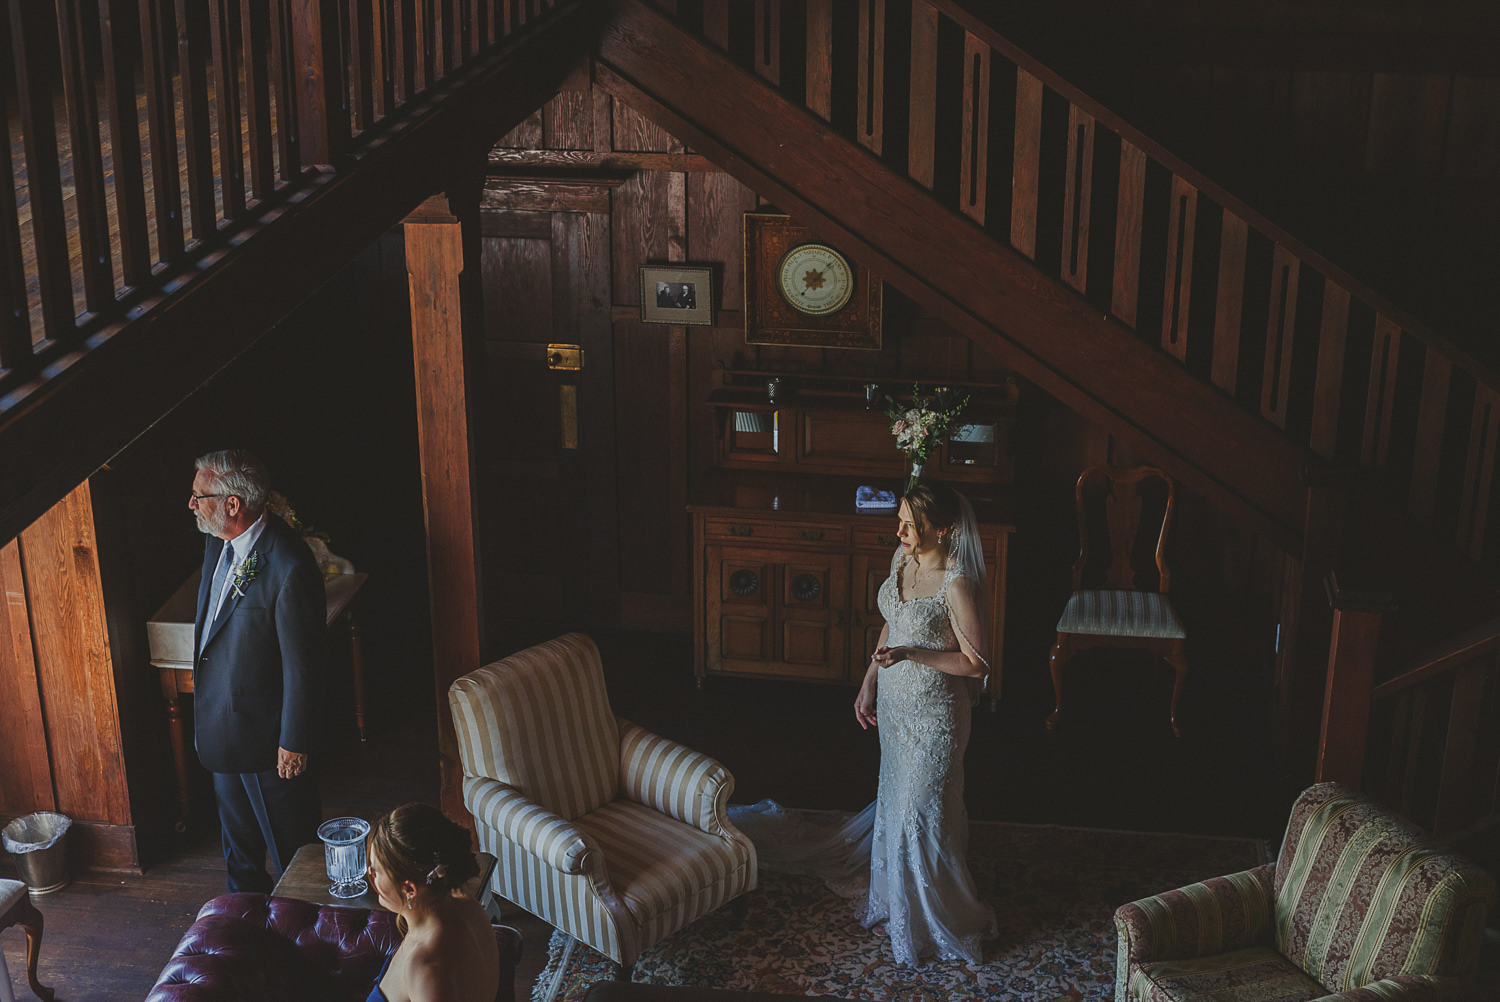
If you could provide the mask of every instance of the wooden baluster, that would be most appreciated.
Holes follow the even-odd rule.
[[[859,7],[859,47],[856,137],[861,144],[878,155],[882,150],[883,141],[884,89],[885,0],[861,0]]]
[[[827,121],[831,118],[832,66],[832,0],[808,0],[806,14],[806,106],[814,114]]]
[[[153,214],[156,234],[157,260],[164,263],[172,261],[182,253],[184,244],[180,179],[176,142],[177,132],[173,87],[171,45],[173,21],[170,15],[170,0],[141,0],[140,7],[143,69],[147,104],[148,136],[151,162]]]
[[[392,50],[392,107],[409,100],[416,90],[416,55],[403,13],[405,8],[401,0],[387,0],[387,28]],[[520,26],[521,21],[518,14],[516,19],[510,26],[512,30]],[[512,9],[508,2],[507,11]]]
[[[1316,765],[1316,782],[1336,781],[1360,789],[1365,755],[1375,663],[1382,617],[1395,609],[1385,588],[1372,601],[1366,589],[1358,599],[1339,587],[1335,576],[1327,580],[1327,589],[1334,611],[1324,695],[1321,732]]]
[[[1392,735],[1389,744],[1382,800],[1387,804],[1399,803],[1405,772],[1405,758],[1408,748],[1414,708],[1412,693],[1409,689],[1398,693],[1394,698]]]
[[[217,111],[220,187],[224,218],[229,221],[245,214],[245,187],[238,70],[235,55],[240,45],[237,0],[214,0],[209,6],[211,51],[214,76],[214,99]]]
[[[70,141],[70,155],[73,171],[73,202],[77,228],[86,310],[96,314],[109,310],[114,304],[114,283],[101,140],[94,74],[83,25],[87,12],[80,0],[59,0],[56,6],[60,44],[62,78]]]
[[[978,224],[984,224],[986,205],[987,169],[991,49],[988,44],[972,34],[966,32],[964,53],[962,107],[960,183],[960,209]]]
[[[279,165],[279,175],[282,181],[292,181],[300,175],[300,154],[297,136],[294,59],[291,32],[291,6],[294,0],[272,0],[270,15],[270,42],[272,57],[271,81],[276,110],[276,148]]]
[[[1361,461],[1364,466],[1384,470],[1387,462],[1401,335],[1401,330],[1395,322],[1381,315],[1377,315],[1369,379],[1365,417]]]
[[[1187,181],[1174,175],[1173,179],[1169,212],[1165,286],[1163,304],[1162,348],[1179,360],[1186,359],[1197,201],[1197,189]]]
[[[1414,820],[1417,790],[1424,785],[1421,781],[1421,749],[1426,730],[1428,711],[1428,686],[1417,686],[1412,696],[1411,711],[1401,779],[1401,792],[1399,800],[1399,813]]]
[[[294,23],[291,38],[297,75],[295,97],[297,101],[297,132],[301,164],[331,171],[348,143],[350,126],[344,70],[340,58],[340,38],[337,0],[293,0],[292,9]]]
[[[781,5],[780,0],[755,0],[754,12],[755,66],[756,72],[773,85],[779,85],[780,75],[780,23]]]
[[[241,36],[243,47],[243,72],[245,80],[246,126],[249,160],[249,197],[263,201],[270,196],[275,187],[274,142],[270,104],[270,83],[269,70],[273,62],[269,44],[270,24],[266,5],[253,2],[241,2]]]
[[[124,0],[101,0],[99,11],[104,74],[104,97],[110,128],[116,209],[123,282],[127,287],[139,288],[151,280],[151,263],[134,77],[132,48],[135,34],[129,21],[134,5]]]
[[[214,178],[207,80],[208,40],[207,13],[203,4],[194,0],[176,0],[176,34],[183,114],[182,135],[186,150],[189,225],[191,235],[199,241],[210,240],[217,232],[214,192]]]
[[[1034,76],[1018,65],[1017,77],[1010,242],[1016,250],[1034,260],[1035,254],[1043,84]]]
[[[1435,815],[1431,830],[1433,837],[1441,838],[1463,827],[1467,821],[1473,769],[1481,717],[1484,707],[1483,696],[1488,675],[1497,662],[1494,655],[1485,659],[1472,662],[1456,670],[1454,679]]]
[[[433,82],[431,51],[431,0],[417,0],[414,12],[410,45],[415,64],[414,70],[416,90],[412,93],[429,88]],[[521,15],[518,23],[524,24],[529,18],[529,6],[524,0],[520,5]]]
[[[1136,326],[1138,312],[1140,257],[1142,235],[1146,161],[1145,152],[1122,137],[1120,164],[1111,310],[1114,315],[1133,330]]]
[[[375,81],[374,96],[374,120],[377,121],[389,115],[394,107],[394,85],[395,77],[390,47],[392,40],[389,30],[388,4],[383,0],[368,0],[371,6],[371,70]],[[493,16],[491,22],[492,30],[498,30]]]
[[[452,56],[453,50],[454,21],[452,15],[452,0],[431,0],[433,19],[432,46],[433,60],[433,81],[441,80],[454,69]]]
[[[352,111],[355,128],[361,132],[369,128],[377,119],[375,108],[375,83],[378,79],[376,68],[374,19],[366,3],[356,0],[349,5],[350,70],[354,105]]]
[[[728,50],[729,18],[729,0],[703,0],[703,34],[710,42],[722,50]]]
[[[1061,268],[1061,278],[1082,294],[1086,289],[1095,119],[1075,105],[1070,104],[1069,115]]]
[[[1456,542],[1460,550],[1476,561],[1482,557],[1487,515],[1493,485],[1497,439],[1500,435],[1500,394],[1482,384],[1477,387],[1470,427],[1469,445],[1461,499]]]
[[[1416,430],[1416,443],[1409,492],[1409,511],[1423,526],[1431,524],[1435,506],[1438,469],[1446,420],[1452,368],[1451,358],[1430,346],[1426,353],[1424,372]]]
[[[1325,285],[1309,446],[1324,458],[1333,459],[1337,449],[1337,437],[1350,297],[1349,292],[1329,279]]]
[[[908,151],[908,172],[912,180],[929,190],[933,188],[934,176],[937,70],[938,11],[923,0],[918,0],[912,6]]]
[[[0,373],[30,370],[33,358],[29,307],[26,295],[26,284],[14,179],[16,172],[12,163],[9,140],[0,144]],[[7,102],[0,99],[0,134],[11,135]]]
[[[32,237],[40,289],[43,324],[46,337],[69,340],[76,325],[57,140],[54,126],[52,76],[47,65],[46,50],[37,41],[56,37],[56,26],[48,15],[48,5],[12,0],[11,9],[12,48],[18,88],[18,105],[25,152],[28,191],[32,216]]]
[[[1285,429],[1291,375],[1300,266],[1300,259],[1278,243],[1274,248],[1264,361],[1262,375],[1261,414],[1278,427]]]
[[[1223,214],[1217,290],[1211,379],[1216,386],[1233,397],[1236,392],[1248,234],[1247,223],[1226,209]]]

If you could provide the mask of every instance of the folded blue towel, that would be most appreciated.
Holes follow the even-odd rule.
[[[889,490],[878,489],[868,485],[861,485],[856,490],[856,496],[855,505],[857,510],[885,510],[897,508],[897,499],[895,493]]]

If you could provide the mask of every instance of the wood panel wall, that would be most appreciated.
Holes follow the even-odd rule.
[[[872,376],[905,388],[915,381],[1004,379],[1009,373],[962,338],[887,288],[884,344],[878,352],[746,345],[743,326],[743,216],[747,211],[776,208],[692,152],[655,124],[591,84],[583,67],[558,96],[500,142],[491,158],[483,225],[486,334],[490,348],[488,399],[506,401],[505,414],[529,411],[530,440],[514,441],[503,413],[487,418],[493,461],[480,501],[482,518],[506,519],[517,477],[532,480],[534,526],[573,575],[519,565],[488,588],[490,616],[498,620],[526,613],[655,630],[688,631],[692,604],[687,504],[690,481],[712,462],[714,417],[705,399],[716,366]],[[639,272],[641,265],[679,263],[710,266],[714,272],[715,325],[705,328],[641,322]],[[577,383],[581,443],[577,451],[555,449],[558,384]],[[584,344],[586,364],[577,377],[546,373],[534,346],[547,341]],[[597,327],[588,308],[596,291],[607,298],[606,324]],[[606,191],[603,204],[585,191],[591,184]]]
[[[135,867],[139,861],[128,789],[116,691],[116,668],[109,642],[92,494],[87,482],[78,487],[0,551],[0,582],[5,592],[8,638],[0,648],[0,771],[0,818],[6,819],[36,810],[56,810],[73,818],[76,833],[68,836],[75,855],[102,866]]]

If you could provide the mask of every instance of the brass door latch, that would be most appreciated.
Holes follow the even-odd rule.
[[[549,369],[556,370],[582,370],[584,363],[584,352],[580,346],[567,344],[548,344],[546,359]]]

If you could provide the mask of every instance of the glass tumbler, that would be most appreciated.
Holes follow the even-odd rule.
[[[359,817],[342,817],[328,820],[319,826],[316,834],[324,842],[326,871],[332,883],[328,891],[333,897],[346,898],[355,897],[365,893],[368,887],[365,877],[367,869],[366,841],[371,825]]]

